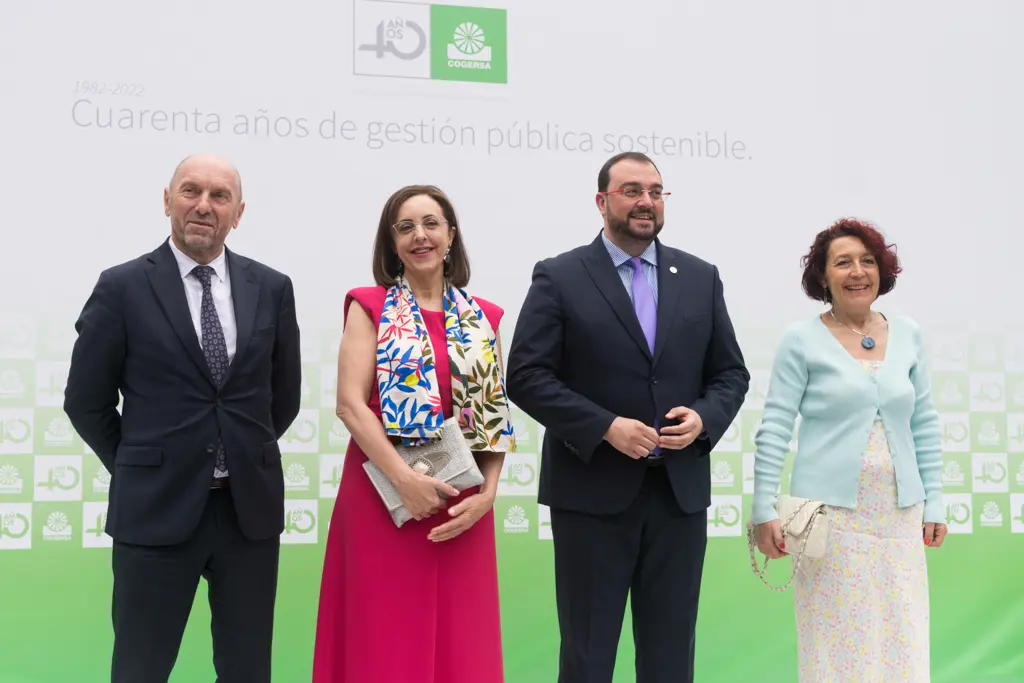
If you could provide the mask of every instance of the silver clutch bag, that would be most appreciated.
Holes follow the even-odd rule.
[[[484,478],[459,426],[457,418],[453,417],[443,423],[441,438],[425,445],[412,447],[396,446],[396,450],[405,463],[416,472],[442,481],[461,491],[484,484]],[[363,466],[397,527],[402,526],[413,517],[406,509],[396,488],[380,468],[368,460]]]

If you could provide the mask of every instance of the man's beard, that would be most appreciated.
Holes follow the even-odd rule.
[[[663,220],[659,220],[653,211],[649,213],[652,217],[650,221],[647,221],[650,227],[642,228],[632,223],[628,213],[626,219],[618,218],[613,216],[609,216],[609,226],[613,234],[639,241],[650,242],[661,232],[664,224]],[[638,211],[634,211],[630,214],[643,213]]]

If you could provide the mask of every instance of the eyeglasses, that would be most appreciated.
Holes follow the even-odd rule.
[[[421,223],[417,223],[411,220],[406,220],[400,221],[391,227],[393,228],[400,237],[406,237],[412,235],[415,231],[417,227],[422,227],[425,233],[433,233],[448,223],[445,219],[430,215],[432,216],[425,216]]]
[[[645,189],[634,187],[609,191],[603,193],[608,195],[613,194],[621,194],[629,199],[638,199],[646,192],[652,201],[656,202],[663,201],[665,197],[671,195],[671,192],[665,192],[660,189]]]

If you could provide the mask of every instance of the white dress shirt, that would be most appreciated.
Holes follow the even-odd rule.
[[[224,250],[209,264],[216,273],[211,279],[211,291],[214,304],[223,329],[229,363],[233,360],[236,348],[237,335],[231,290],[231,284]],[[180,250],[169,237],[169,243],[180,270],[196,334],[201,348],[203,343],[201,326],[202,284],[192,271],[199,264]]]

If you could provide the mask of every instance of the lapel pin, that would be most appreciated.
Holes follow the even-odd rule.
[[[670,266],[669,271],[674,274],[678,272],[676,267],[674,266]]]

